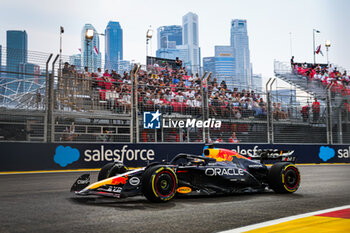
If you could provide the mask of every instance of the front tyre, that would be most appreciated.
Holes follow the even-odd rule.
[[[299,188],[300,182],[300,173],[298,169],[294,164],[290,163],[275,163],[270,169],[268,176],[269,187],[275,191],[277,193],[291,193],[295,192]]]
[[[147,169],[144,173],[142,179],[142,188],[144,196],[151,202],[166,202],[170,200],[175,196],[178,183],[178,180],[176,175],[172,169],[168,167],[160,165],[156,165],[158,166],[153,166]]]
[[[98,175],[98,181],[120,174],[127,172],[129,170],[120,162],[112,162],[104,165],[101,169]]]

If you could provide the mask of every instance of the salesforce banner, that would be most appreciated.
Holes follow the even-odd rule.
[[[144,144],[125,144],[77,143],[68,144],[64,143],[11,143],[1,142],[0,171],[23,171],[46,170],[62,170],[92,168],[99,168],[109,162],[120,160],[127,166],[132,167],[136,167],[145,166],[150,163],[154,162],[169,161],[179,153],[185,153],[201,155],[205,145],[192,143],[190,144],[185,143],[163,144],[150,143]],[[294,150],[294,153],[297,157],[297,163],[350,163],[350,145],[294,145],[272,144],[214,144],[218,148],[225,148],[237,151],[241,155],[251,156],[255,154],[257,150],[263,149]]]

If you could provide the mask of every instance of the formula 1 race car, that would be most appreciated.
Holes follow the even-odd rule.
[[[296,191],[300,184],[300,174],[298,168],[294,165],[296,157],[291,154],[295,151],[286,151],[266,150],[260,151],[252,157],[245,157],[232,150],[215,148],[211,145],[203,151],[203,155],[179,154],[174,157],[170,162],[154,163],[140,169],[130,170],[120,162],[109,163],[102,167],[98,175],[98,182],[90,184],[90,174],[85,174],[79,177],[70,190],[78,195],[98,195],[121,198],[143,195],[149,200],[153,202],[165,202],[170,200],[176,195],[183,196],[227,194],[245,192],[260,192],[270,188],[277,193],[292,193]],[[266,166],[265,161],[281,160],[271,166]]]

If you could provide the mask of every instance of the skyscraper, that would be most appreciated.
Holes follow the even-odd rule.
[[[231,47],[233,47],[233,51],[235,58],[235,64],[236,70],[234,79],[241,84],[243,88],[251,85],[251,75],[252,77],[250,58],[249,44],[247,30],[247,21],[245,20],[236,19],[231,21]]]
[[[123,31],[121,27],[119,22],[117,22],[109,21],[109,22],[105,30],[105,69],[111,70],[115,70],[119,72],[118,68],[118,64],[120,60],[123,60]]]
[[[18,72],[19,70],[19,64],[23,63],[27,63],[27,35],[26,31],[9,30],[8,32],[7,30],[7,37],[6,66],[7,71],[14,72]],[[14,73],[8,76],[16,77]]]
[[[216,78],[220,81],[225,81],[229,88],[239,88],[240,90],[250,88],[254,88],[252,85],[252,65],[250,62],[250,55],[248,38],[247,31],[247,24],[246,20],[231,20],[231,31],[230,46],[215,46],[215,57],[208,57],[203,60],[204,71],[209,71],[213,73]]]
[[[231,46],[215,46],[215,56],[213,57],[207,57],[203,58],[203,71],[211,72],[213,77],[217,78],[218,82],[225,81],[227,85],[230,89],[232,89],[238,85],[234,82],[234,81],[233,77],[235,72],[235,58],[233,55],[233,50]]]
[[[15,82],[10,82],[19,79],[24,79],[24,76],[20,76],[18,73],[23,65],[27,62],[27,48],[28,44],[27,40],[28,40],[26,31],[8,30],[6,40],[7,40],[6,57],[6,72],[10,72],[5,75],[11,79],[6,79],[5,82],[9,82],[6,89],[2,91],[4,95],[9,95],[23,92],[23,82],[19,81]]]
[[[169,48],[173,49],[176,48],[177,45],[182,45],[182,26],[176,25],[172,25],[170,26],[162,26],[157,29],[158,43],[158,49],[164,49]]]
[[[198,36],[198,16],[190,11],[189,13],[183,16],[182,19],[183,24],[182,27],[177,25],[167,26],[163,26],[158,28],[158,49],[156,53],[158,57],[171,59],[175,59],[177,56],[181,60],[189,73],[200,73],[200,52]]]
[[[194,73],[199,73],[200,69],[200,61],[199,63],[200,57],[199,51],[198,24],[198,17],[195,13],[190,12],[188,13],[182,17],[183,27],[183,43],[184,45],[188,45],[188,54],[191,72]]]
[[[82,49],[81,54],[82,58],[81,63],[82,61],[82,68],[87,67],[89,71],[91,71],[93,66],[93,71],[96,71],[98,67],[99,69],[101,66],[101,54],[100,50],[99,37],[98,33],[94,27],[90,24],[85,24],[82,30],[81,35],[81,47]],[[93,36],[92,41],[86,39],[86,33],[87,29],[91,29],[95,32]]]
[[[235,58],[233,52],[233,48],[230,46],[215,46],[215,76],[219,82],[224,81],[225,81],[228,87],[232,89],[237,86],[237,84],[233,78],[235,73]]]

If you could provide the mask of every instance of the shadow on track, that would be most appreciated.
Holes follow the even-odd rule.
[[[84,205],[89,205],[105,207],[112,207],[122,209],[133,209],[146,210],[155,209],[153,210],[161,209],[165,209],[174,207],[176,204],[173,202],[159,203],[155,203],[149,202],[146,198],[142,197],[132,197],[125,199],[117,199],[106,197],[72,197],[68,199],[75,204]]]
[[[206,204],[210,204],[230,202],[244,202],[258,197],[259,196],[268,196],[272,198],[282,198],[287,201],[290,199],[303,198],[303,194],[293,193],[295,194],[277,194],[271,191],[267,191],[265,192],[243,193],[226,195],[204,196],[191,196],[193,197],[179,196],[175,197],[174,199],[168,202],[164,203],[152,203],[142,196],[125,198],[126,199],[116,199],[108,197],[90,196],[78,197],[74,197],[68,198],[72,203],[80,205],[89,205],[105,207],[110,207],[122,209],[156,210],[161,210],[175,207],[177,205],[187,205]]]

